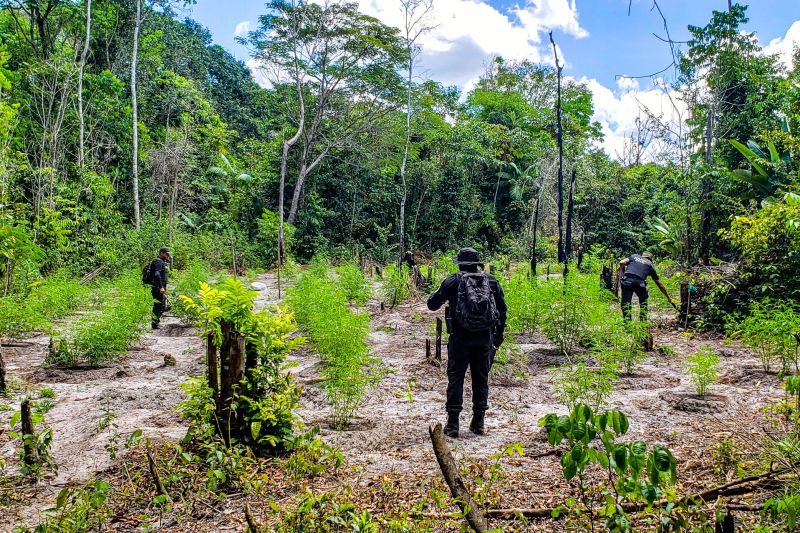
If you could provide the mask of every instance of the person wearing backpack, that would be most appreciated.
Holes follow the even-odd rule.
[[[171,258],[171,253],[167,247],[162,247],[157,258],[150,262],[145,268],[143,274],[143,283],[151,286],[151,294],[154,300],[152,311],[153,317],[151,326],[154,331],[159,328],[160,320],[165,310],[167,284],[169,275],[167,266],[168,262]]]
[[[463,403],[463,388],[466,371],[470,367],[472,386],[473,416],[469,428],[476,435],[485,435],[485,413],[488,408],[488,385],[489,373],[496,351],[502,344],[506,320],[507,309],[502,288],[495,277],[483,271],[478,252],[472,248],[462,248],[453,260],[459,267],[459,272],[445,279],[439,289],[428,299],[427,306],[432,312],[440,309],[443,304],[448,303],[445,313],[449,336],[447,372],[448,378],[446,409],[449,418],[443,432],[449,437],[458,438],[459,430],[459,417]]]

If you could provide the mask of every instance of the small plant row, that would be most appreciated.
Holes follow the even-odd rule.
[[[352,311],[349,306],[347,294],[335,281],[331,274],[331,266],[325,259],[315,258],[312,262],[310,268],[299,277],[288,295],[288,303],[295,312],[296,320],[307,333],[322,361],[325,393],[333,411],[332,423],[335,428],[343,428],[352,421],[368,389],[378,380],[380,375],[376,366],[378,359],[370,356],[366,340],[369,333],[369,315]]]
[[[21,339],[36,331],[49,332],[53,329],[53,321],[60,319],[72,312],[82,304],[90,292],[90,288],[81,284],[79,280],[74,279],[58,274],[35,283],[27,295],[16,295],[0,298],[0,338]]]
[[[726,324],[727,334],[733,338],[738,338],[757,353],[765,372],[773,371],[776,363],[780,364],[783,373],[796,372],[800,371],[798,360],[800,353],[800,308],[796,304],[768,299],[753,304],[748,315],[729,315]]]
[[[95,366],[116,358],[125,353],[130,345],[139,339],[151,317],[152,298],[149,289],[142,285],[138,272],[130,271],[113,280],[101,283],[88,299],[88,306],[84,313],[53,335],[51,352],[46,363],[72,366],[84,365]]]

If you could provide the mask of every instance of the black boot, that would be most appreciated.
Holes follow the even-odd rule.
[[[458,438],[459,434],[459,412],[448,412],[448,420],[446,425],[443,431],[446,436],[453,438]]]
[[[472,419],[470,423],[470,431],[477,435],[484,435],[485,433],[484,418],[485,420],[485,411],[479,410],[473,411],[473,415]]]

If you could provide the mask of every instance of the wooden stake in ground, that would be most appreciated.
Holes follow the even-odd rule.
[[[0,393],[4,393],[7,387],[6,380],[6,369],[4,360],[2,354],[2,346],[0,343]]]
[[[436,342],[435,353],[436,361],[441,363],[442,359],[442,322],[441,318],[437,317],[436,320]]]
[[[209,386],[212,390],[212,393],[215,405],[219,405],[219,373],[217,353],[217,348],[214,342],[214,337],[212,333],[207,336],[207,360],[208,382]]]
[[[459,475],[459,469],[454,460],[443,434],[441,423],[429,426],[429,431],[435,454],[445,480],[457,504],[462,511],[470,527],[477,533],[483,533],[487,531],[488,527],[487,519],[474,501]]]
[[[37,460],[36,448],[34,445],[34,439],[35,435],[32,417],[32,413],[29,399],[24,399],[21,404],[21,431],[23,438],[23,463],[29,468],[35,467]]]

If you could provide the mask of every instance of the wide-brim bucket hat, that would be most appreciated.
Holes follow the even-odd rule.
[[[474,248],[466,247],[459,250],[458,255],[452,259],[454,263],[460,266],[482,266],[485,264],[480,261],[479,254]]]

